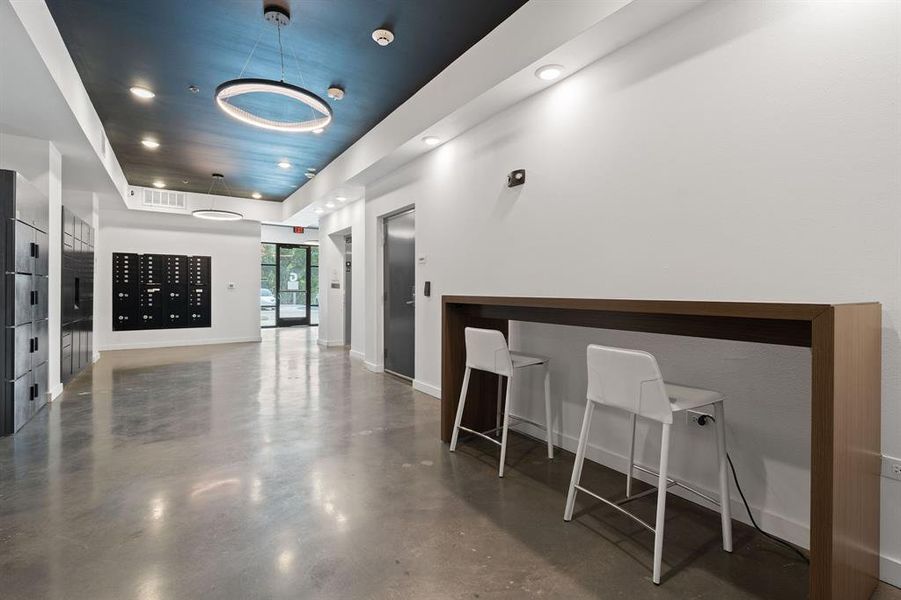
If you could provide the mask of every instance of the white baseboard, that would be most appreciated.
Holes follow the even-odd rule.
[[[880,556],[880,579],[889,584],[901,588],[901,560],[885,556]]]
[[[349,353],[350,358],[358,360],[365,360],[365,356],[363,352],[351,349]]]
[[[383,365],[364,360],[364,366],[370,371],[376,373],[380,373],[384,372],[384,367]]]
[[[752,505],[757,521],[769,533],[804,548],[809,548],[809,526],[775,513],[762,511],[759,507]],[[587,451],[587,458],[602,465],[622,473],[628,469],[628,457],[596,446],[589,443]],[[579,438],[554,431],[554,444],[575,453]],[[668,492],[710,509],[718,511],[717,507],[677,487],[672,487]],[[731,497],[732,518],[750,525],[744,506],[739,498]],[[518,423],[516,429],[538,439],[545,439],[545,431],[528,423]],[[684,481],[707,495],[716,498],[720,492],[703,487],[694,482]],[[656,477],[640,472],[635,472],[634,477],[652,485],[656,485]],[[733,495],[737,494],[736,490],[730,481],[731,490]],[[656,465],[648,465],[649,468],[656,468]]]
[[[63,383],[59,383],[53,387],[50,391],[50,401],[54,401],[56,399],[62,394],[63,390]]]
[[[424,382],[422,380],[414,379],[412,384],[413,388],[436,398],[441,398],[441,388]]]
[[[336,347],[345,345],[343,341],[333,340],[330,341],[320,338],[317,340],[317,344],[324,347]]]
[[[160,348],[225,344],[236,343],[261,342],[261,336],[238,338],[204,339],[200,340],[174,340],[121,343],[106,344],[99,348],[100,352],[119,350]]]

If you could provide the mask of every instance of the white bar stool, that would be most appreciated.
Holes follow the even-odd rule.
[[[659,585],[662,557],[666,493],[668,487],[676,485],[720,506],[723,544],[723,550],[732,552],[732,534],[726,452],[723,395],[715,391],[672,384],[664,382],[655,358],[646,352],[593,345],[589,345],[587,352],[588,382],[586,407],[564,513],[564,521],[571,521],[577,490],[582,491],[612,507],[636,521],[654,534],[653,582]],[[592,417],[595,403],[619,408],[630,413],[631,438],[625,497],[617,501],[611,501],[579,486]],[[667,477],[670,433],[674,413],[706,406],[714,406],[720,496],[718,500]],[[634,463],[636,415],[660,422],[662,427],[659,474]],[[654,527],[623,509],[621,505],[638,498],[651,494],[657,491],[656,523]],[[657,476],[658,486],[637,494],[631,495],[633,469]]]
[[[465,330],[466,366],[450,447],[451,452],[455,452],[460,430],[474,434],[500,446],[501,450],[498,476],[503,478],[508,430],[511,418],[531,424],[546,430],[548,457],[553,459],[553,445],[551,439],[551,420],[549,362],[548,358],[522,354],[510,351],[504,336],[500,331],[467,327]],[[472,369],[498,374],[498,407],[496,427],[483,433],[461,426],[461,424]],[[512,386],[514,374],[517,369],[539,365],[544,367],[544,384],[546,423],[542,425],[520,417],[511,417],[510,412]],[[503,425],[500,422],[502,387],[502,376],[507,378],[506,396],[503,402]],[[500,428],[502,440],[498,441],[487,434],[496,433]]]

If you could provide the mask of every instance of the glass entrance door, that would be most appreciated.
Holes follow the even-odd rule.
[[[284,326],[310,324],[310,288],[308,284],[310,277],[310,246],[278,244],[276,265],[278,286],[277,292],[276,317],[277,326]]]

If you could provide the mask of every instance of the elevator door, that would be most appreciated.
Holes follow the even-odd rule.
[[[385,303],[384,311],[385,371],[411,379],[414,377],[415,311],[415,212],[411,210],[385,219],[384,261]]]

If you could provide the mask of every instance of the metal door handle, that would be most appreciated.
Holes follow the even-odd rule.
[[[409,300],[404,303],[407,305],[415,305],[415,300]]]

